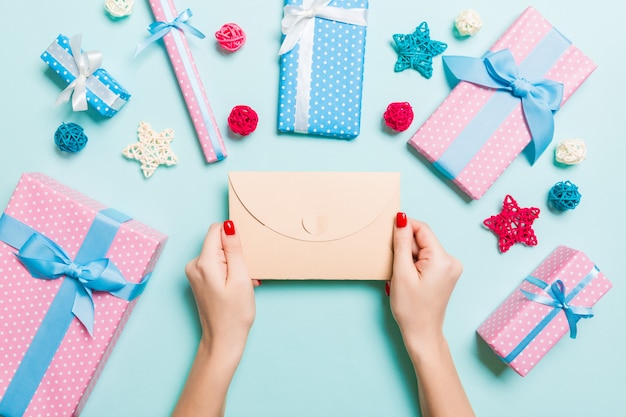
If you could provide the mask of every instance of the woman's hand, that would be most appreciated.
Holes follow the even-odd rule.
[[[393,271],[390,288],[391,309],[400,329],[408,349],[414,349],[432,342],[438,342],[443,336],[442,329],[446,310],[450,296],[462,272],[462,265],[458,260],[446,252],[427,224],[407,217],[404,213],[398,213],[394,235],[394,256]]]
[[[242,353],[255,316],[254,286],[259,283],[250,279],[244,263],[240,240],[231,221],[227,220],[223,225],[216,223],[211,225],[205,239],[200,255],[187,263],[185,271],[195,298],[202,329],[202,344],[210,351]]]
[[[447,253],[429,227],[424,223],[406,217],[405,213],[398,213],[394,233],[394,258],[392,278],[390,282],[390,298],[392,313],[397,322],[416,373],[421,412],[424,417],[473,417],[474,414],[458,375],[443,331],[443,326],[446,309],[452,292],[462,272],[462,265],[457,259]]]
[[[172,416],[203,416],[218,417],[223,416],[227,391],[243,353],[249,332],[255,317],[255,309],[254,286],[258,286],[261,282],[250,279],[244,264],[240,240],[236,233],[233,222],[228,220],[222,224],[214,223],[208,230],[200,255],[187,263],[185,271],[191,286],[196,302],[202,330],[202,335],[194,362],[188,376],[185,386]]]

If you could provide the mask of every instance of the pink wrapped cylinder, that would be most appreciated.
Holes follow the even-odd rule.
[[[206,161],[210,163],[224,159],[227,155],[222,136],[210,105],[201,79],[183,29],[172,28],[163,38],[168,55],[195,129]],[[173,0],[150,0],[150,6],[157,22],[173,22],[179,15],[174,4]]]

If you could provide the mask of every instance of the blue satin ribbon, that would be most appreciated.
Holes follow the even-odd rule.
[[[117,296],[121,295],[125,287],[134,287],[141,284],[130,283],[126,281],[117,267],[107,258],[94,259],[84,264],[75,263],[56,243],[40,234],[33,234],[20,249],[16,256],[34,278],[49,280],[65,277],[75,279],[79,284],[72,310],[77,319],[85,326],[91,336],[93,335],[94,317],[94,305],[92,291],[103,291]],[[140,285],[145,287],[145,282]]]
[[[514,68],[514,62],[507,62],[508,58],[501,56],[492,57],[491,61],[496,62],[503,60],[507,64],[503,75],[500,69],[496,72],[492,63],[486,64],[484,58],[494,54],[490,51],[480,59],[469,58],[469,61],[457,61],[457,57],[443,57],[444,64],[451,64],[459,75],[465,71],[462,66],[468,64],[471,68],[471,78],[478,84],[482,83],[496,89],[494,93],[455,138],[433,164],[440,171],[449,179],[454,180],[462,173],[487,142],[498,130],[503,122],[520,103],[521,98],[513,95],[514,90],[516,95],[537,96],[536,92],[531,93],[531,87],[519,78],[530,80],[541,80],[571,46],[571,42],[555,29],[551,29],[533,48],[521,62]],[[546,138],[551,139],[551,134],[538,133],[531,130],[532,142],[528,144],[525,152],[531,163],[537,160],[547,145]],[[553,127],[553,110],[559,100],[555,97],[543,97],[544,91],[537,95],[543,100],[548,100],[544,104],[548,110],[543,113],[549,128],[542,127],[538,129],[549,132]],[[558,94],[558,87],[543,85],[552,93]],[[492,74],[501,81],[506,80],[507,84],[500,84],[492,78]],[[535,121],[529,121],[526,114],[528,125],[536,129]],[[520,80],[510,85],[513,78]],[[544,138],[542,143],[540,135]],[[535,106],[532,102],[529,106]]]
[[[533,277],[527,277],[527,281],[543,289],[550,297],[546,297],[542,295],[532,293],[522,289],[519,290],[530,300],[557,309],[562,309],[566,316],[570,330],[570,338],[576,338],[577,334],[577,323],[582,318],[589,318],[593,317],[592,309],[588,307],[572,306],[565,300],[565,284],[560,280],[556,280],[553,284],[549,285],[543,281],[537,279]]]
[[[132,219],[114,209],[106,209],[98,212],[74,260],[71,260],[61,247],[29,226],[4,213],[0,217],[0,240],[17,249],[16,256],[24,265],[34,278],[50,280],[66,277],[71,279],[64,279],[12,379],[0,403],[0,417],[17,417],[23,415],[47,370],[73,319],[78,318],[91,335],[93,330],[94,309],[92,291],[105,291],[117,297],[130,301],[142,293],[150,277],[149,273],[137,284],[126,281],[116,266],[109,259],[104,258],[114,240],[120,225]]]
[[[188,32],[201,39],[205,39],[205,35],[199,30],[187,23],[187,21],[191,18],[193,14],[189,8],[180,13],[173,21],[169,22],[155,21],[148,26],[148,31],[152,34],[138,45],[135,54],[135,56],[141,52],[146,47],[150,44],[162,38],[174,28],[178,29],[185,32]]]
[[[457,79],[506,92],[521,100],[524,115],[531,134],[533,147],[532,162],[534,163],[545,150],[553,138],[554,130],[554,114],[560,107],[563,95],[563,84],[547,79],[541,79],[533,80],[525,78],[520,72],[512,54],[508,49],[487,54],[484,58],[475,58],[459,56],[444,56],[443,61]]]
[[[530,300],[553,308],[535,327],[507,356],[501,359],[507,364],[514,360],[543,329],[562,311],[565,313],[569,326],[571,338],[576,338],[577,334],[577,323],[582,318],[589,318],[593,317],[592,309],[588,307],[574,306],[569,304],[576,295],[598,275],[599,269],[594,265],[593,269],[567,294],[565,294],[565,286],[561,280],[557,280],[551,285],[535,277],[531,276],[525,278],[526,281],[544,290],[548,297],[520,289],[524,296]]]

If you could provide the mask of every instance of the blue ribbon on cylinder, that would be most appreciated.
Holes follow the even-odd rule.
[[[548,146],[554,135],[554,114],[560,107],[563,96],[563,84],[547,79],[530,80],[521,74],[512,54],[507,48],[496,52],[488,53],[484,58],[476,58],[460,56],[444,56],[443,61],[457,79],[494,89],[507,92],[521,100],[523,111],[532,139],[532,151],[531,159],[533,164],[538,159]]]
[[[162,38],[174,28],[178,29],[185,32],[188,32],[201,39],[205,38],[204,34],[196,28],[186,22],[193,16],[192,11],[188,8],[182,12],[171,22],[155,21],[148,26],[148,31],[152,34],[138,45],[135,54],[135,56],[141,52],[146,47],[150,44]]]
[[[94,324],[94,305],[92,295],[92,291],[103,291],[130,302],[141,294],[149,280],[150,274],[146,275],[139,283],[132,283],[125,280],[121,272],[109,259],[104,257],[115,237],[120,226],[132,218],[113,209],[106,209],[98,212],[74,260],[56,243],[30,227],[5,213],[0,216],[0,240],[17,249],[15,255],[33,277],[39,279],[52,280],[66,277],[62,283],[17,369],[0,403],[0,417],[17,417],[23,415],[47,370],[73,319],[77,318],[92,336]]]
[[[593,317],[592,309],[588,307],[574,306],[570,304],[571,300],[582,291],[584,287],[590,283],[599,274],[599,269],[594,265],[593,269],[568,293],[563,282],[557,279],[554,283],[549,284],[533,276],[528,276],[524,280],[542,289],[548,296],[532,293],[523,289],[519,289],[527,299],[553,308],[507,356],[501,359],[507,364],[513,361],[544,328],[556,317],[559,312],[564,311],[569,327],[571,338],[576,338],[577,334],[577,324],[580,319]]]

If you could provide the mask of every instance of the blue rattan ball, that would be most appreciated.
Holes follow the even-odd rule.
[[[556,183],[551,189],[548,196],[549,203],[556,209],[564,211],[565,210],[571,210],[576,208],[580,202],[581,196],[576,185],[567,180],[567,181]]]
[[[88,139],[84,132],[82,127],[74,123],[62,123],[55,132],[54,137],[55,143],[61,151],[72,153],[78,152],[84,148],[87,143]]]

